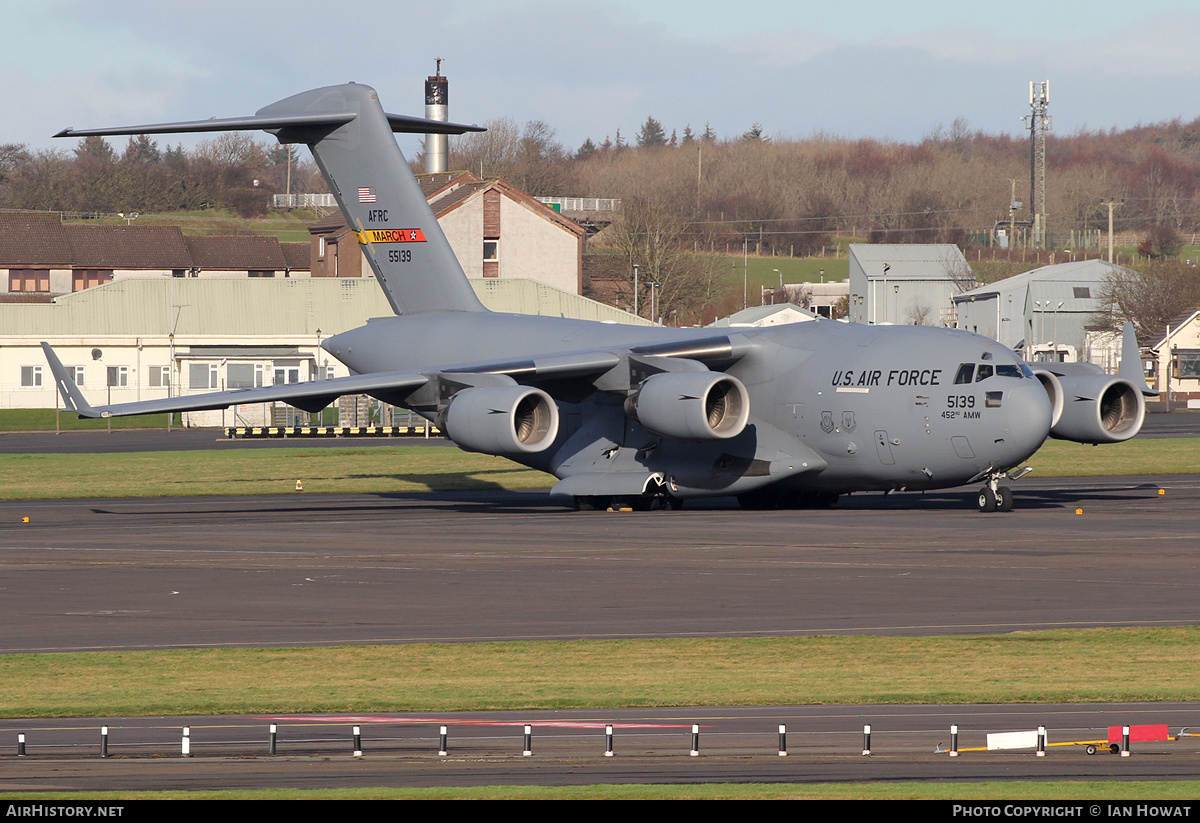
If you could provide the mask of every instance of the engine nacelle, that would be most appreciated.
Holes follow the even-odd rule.
[[[1051,437],[1083,443],[1109,443],[1127,441],[1139,432],[1145,416],[1145,401],[1139,388],[1124,378],[1102,375],[1060,376],[1056,378],[1062,393],[1062,410],[1050,433]]]
[[[549,447],[557,437],[559,421],[558,409],[554,401],[546,392],[532,387],[515,385],[475,387],[461,390],[453,396],[441,417],[441,427],[452,440],[465,450],[500,455],[509,455],[540,452]]]
[[[1050,400],[1052,412],[1051,417],[1051,427],[1057,425],[1062,415],[1064,404],[1064,391],[1059,377],[1046,370],[1034,370],[1033,374],[1042,384]]]
[[[749,395],[743,384],[731,375],[717,372],[698,372],[673,372],[656,374],[646,379],[626,402],[626,411],[648,430],[665,437],[693,441],[731,439],[743,431],[749,418]]]

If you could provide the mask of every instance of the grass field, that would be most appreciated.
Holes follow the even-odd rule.
[[[0,409],[0,432],[65,431],[106,430],[111,422],[112,429],[165,429],[167,425],[167,414],[160,414],[118,417],[107,419],[82,419],[76,414],[64,411],[56,416],[54,409]],[[179,415],[175,415],[175,424],[179,423]]]
[[[134,225],[178,225],[185,235],[239,235],[246,234],[275,236],[280,242],[311,242],[308,226],[320,219],[319,215],[305,210],[273,210],[264,217],[256,218],[244,218],[231,211],[206,210],[201,211],[147,214],[139,217],[134,221]],[[117,217],[86,220],[88,225],[126,225],[125,219]]]
[[[8,717],[183,715],[265,713],[524,710],[673,706],[1181,701],[1200,700],[1200,627],[1023,632],[997,636],[911,638],[862,636],[610,640],[183,650],[0,655],[0,715]],[[1104,677],[1096,677],[1097,661],[1103,661]]]

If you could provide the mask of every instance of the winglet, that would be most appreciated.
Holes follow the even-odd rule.
[[[101,417],[105,415],[92,407],[84,398],[76,383],[47,342],[42,341],[41,345],[55,379],[60,395],[67,405],[69,410],[77,413],[82,417]]]
[[[1133,324],[1127,321],[1123,326],[1121,357],[1119,376],[1130,381],[1141,390],[1142,394],[1146,396],[1158,396],[1160,391],[1148,387],[1141,363],[1141,354],[1138,346]]]

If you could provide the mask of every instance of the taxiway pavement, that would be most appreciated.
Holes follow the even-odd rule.
[[[1194,594],[1200,575],[1196,545],[1200,476],[1023,480],[1017,486],[1015,512],[986,515],[972,510],[972,493],[860,494],[831,510],[745,512],[726,499],[692,505],[680,511],[575,513],[548,504],[545,492],[491,492],[29,501],[0,503],[0,653],[143,648],[594,638],[851,634],[929,635],[1003,632],[1023,629],[1135,625],[1196,625],[1200,617]]]

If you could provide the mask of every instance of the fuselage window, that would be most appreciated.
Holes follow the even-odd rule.
[[[980,364],[975,378],[975,382],[980,382],[993,375],[993,366],[986,364]]]
[[[995,391],[990,391],[985,393],[985,408],[1001,408],[1003,392]]]
[[[970,363],[965,363],[960,365],[954,380],[954,384],[968,384],[972,382],[974,371],[974,364]]]

